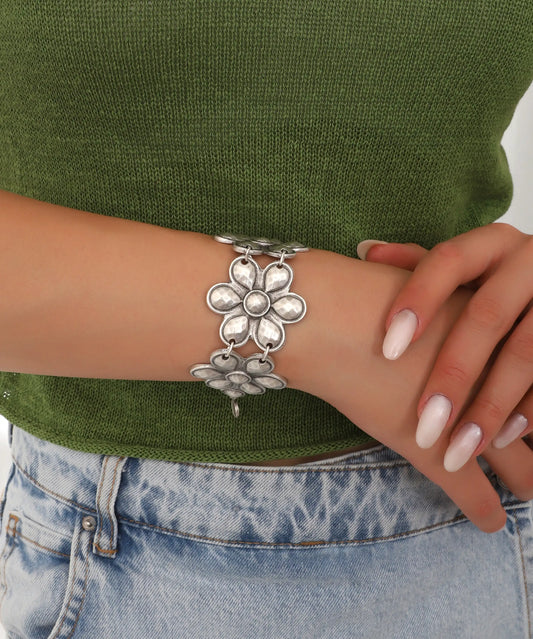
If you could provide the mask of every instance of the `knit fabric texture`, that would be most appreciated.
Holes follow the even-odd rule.
[[[42,0],[3,0],[0,4],[0,188],[45,201],[110,216],[133,219],[170,228],[214,234],[223,231],[292,240],[355,257],[357,242],[369,238],[422,244],[425,248],[501,217],[512,199],[512,183],[500,139],[533,75],[533,2],[529,0],[196,0]],[[0,373],[0,412],[15,424],[44,439],[83,451],[172,460],[244,462],[332,451],[370,440],[368,436],[330,405],[313,396],[290,389],[241,400],[242,417],[233,419],[227,398],[200,383],[89,379]]]

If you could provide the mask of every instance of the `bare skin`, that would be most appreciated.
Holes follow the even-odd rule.
[[[421,396],[418,409],[420,415],[429,399],[437,393],[447,398],[452,408],[448,422],[429,423],[431,430],[422,428],[421,443],[426,447],[431,444],[431,439],[442,437],[450,441],[449,451],[461,440],[461,429],[468,436],[468,429],[478,429],[481,441],[467,452],[473,457],[484,452],[490,455],[492,447],[501,448],[532,432],[533,425],[533,237],[507,224],[493,223],[464,233],[436,246],[429,252],[417,245],[381,244],[371,250],[370,261],[400,266],[414,272],[396,298],[386,320],[388,327],[397,312],[407,308],[418,317],[418,326],[412,338],[414,342],[430,322],[434,311],[461,284],[467,285],[475,292],[447,338]],[[464,407],[466,394],[491,359],[485,382],[458,423],[455,417]],[[431,437],[429,443],[424,440],[428,433]]]
[[[2,275],[2,295],[0,299],[0,370],[47,375],[123,379],[191,381],[189,366],[202,361],[221,344],[218,335],[220,320],[205,304],[206,291],[213,283],[226,281],[228,265],[234,255],[231,248],[214,242],[209,236],[68,209],[0,191],[0,271]],[[417,403],[442,344],[472,293],[461,288],[443,304],[422,336],[395,362],[386,361],[381,352],[386,313],[411,274],[397,267],[360,261],[328,251],[314,250],[295,259],[293,289],[307,300],[309,312],[301,323],[287,328],[287,345],[276,354],[277,371],[288,379],[291,386],[325,399],[372,436],[401,454],[432,480],[441,486],[476,525],[488,532],[500,529],[507,519],[499,499],[474,458],[455,474],[442,469],[442,445],[423,451],[413,441],[417,423]],[[519,469],[529,467],[522,452],[512,454],[507,448],[496,461],[503,479],[522,499],[533,495],[533,479]],[[239,351],[244,355],[256,349],[250,344]]]

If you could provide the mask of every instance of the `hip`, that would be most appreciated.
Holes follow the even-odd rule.
[[[15,637],[297,637],[478,637],[531,637],[529,593],[533,590],[533,530],[530,503],[519,502],[501,486],[497,488],[508,512],[507,527],[492,535],[481,533],[463,517],[443,492],[392,451],[379,445],[330,459],[292,466],[270,467],[171,462],[99,455],[70,450],[38,439],[14,427],[12,449],[14,462],[4,500],[0,549],[0,620]]]

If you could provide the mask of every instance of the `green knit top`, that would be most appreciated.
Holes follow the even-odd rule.
[[[501,140],[517,103],[533,78],[533,1],[527,0],[153,0],[2,0],[0,8],[0,188],[42,200],[92,212],[209,234],[225,231],[297,241],[355,257],[357,242],[369,238],[431,245],[501,217],[510,203],[513,189]],[[241,400],[242,415],[237,423],[228,408],[228,398],[200,383],[93,379],[30,375],[0,372],[0,414],[42,439],[84,451],[164,459],[240,462],[330,451],[364,442],[369,438],[338,411],[318,398],[292,389]]]

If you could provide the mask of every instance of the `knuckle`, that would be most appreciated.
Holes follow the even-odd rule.
[[[449,240],[448,241],[437,243],[431,250],[431,252],[435,258],[449,265],[461,260],[463,257],[462,251],[457,244]]]
[[[503,408],[501,403],[498,399],[491,397],[483,397],[479,396],[476,401],[476,410],[483,414],[484,417],[488,417],[492,421],[497,422],[499,425],[503,423],[507,416],[507,411]],[[481,421],[486,421],[486,419],[482,419]]]
[[[530,363],[533,361],[533,331],[521,330],[523,331],[518,331],[510,337],[508,347],[510,352],[516,359]]]
[[[469,379],[468,374],[463,366],[459,363],[451,362],[443,365],[439,370],[439,374],[441,375],[455,386],[462,386],[468,383]]]
[[[514,238],[522,234],[517,228],[510,224],[505,222],[494,222],[491,226],[496,229],[501,233],[505,233],[507,235],[511,238]]]
[[[495,493],[493,493],[481,499],[475,504],[473,508],[474,514],[478,519],[487,519],[492,518],[497,511],[499,511],[501,504],[499,496]]]
[[[420,302],[428,299],[432,290],[434,289],[429,282],[425,282],[421,275],[417,274],[412,276],[412,278],[405,286],[401,300],[400,306],[404,308],[409,308],[417,311]]]
[[[506,328],[509,322],[505,314],[504,308],[500,300],[486,295],[478,294],[471,299],[466,308],[466,316],[469,322],[478,329],[499,332]]]

